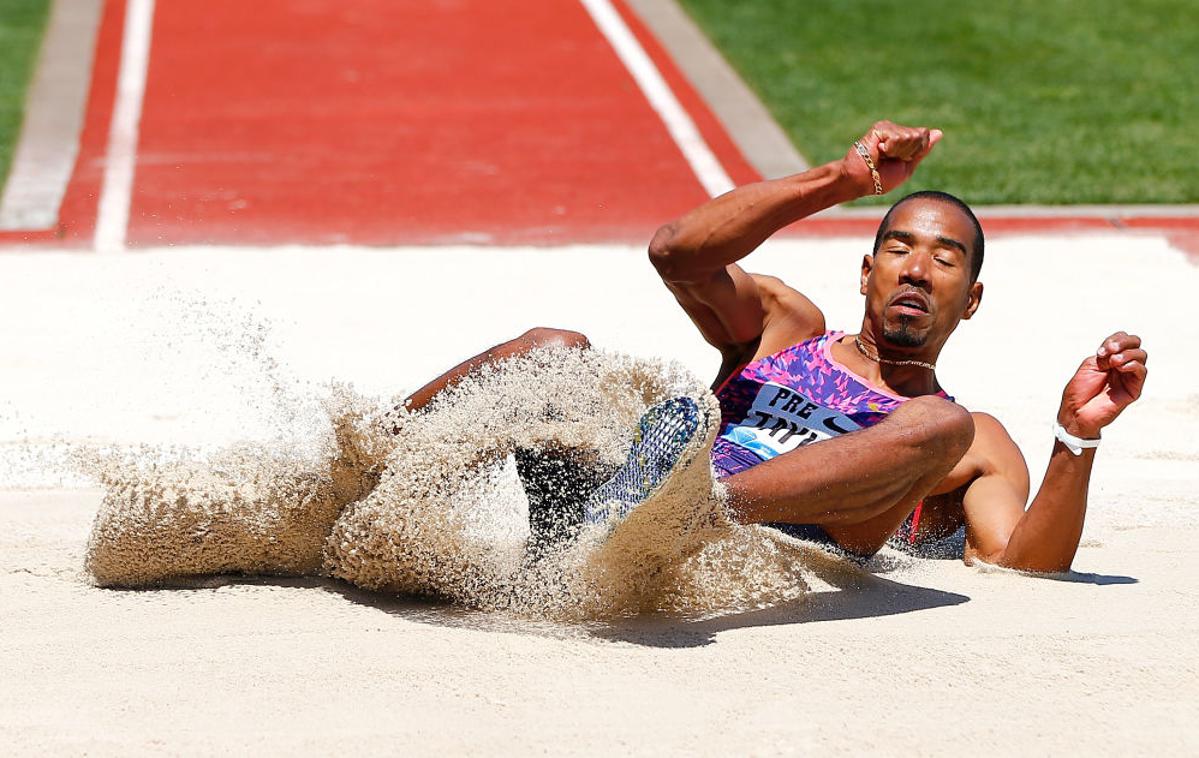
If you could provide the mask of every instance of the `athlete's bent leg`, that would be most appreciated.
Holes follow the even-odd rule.
[[[569,538],[581,523],[583,505],[591,491],[603,480],[601,474],[580,461],[574,451],[543,449],[531,450],[517,449],[514,453],[517,472],[528,499],[530,528],[529,555],[534,558]],[[441,392],[455,385],[483,366],[522,356],[538,348],[557,346],[583,349],[590,347],[589,339],[581,333],[567,330],[539,327],[528,330],[518,337],[498,345],[461,363],[422,387],[404,400],[403,407],[410,412],[416,412],[427,406]],[[392,431],[397,434],[401,431],[398,427]]]
[[[974,427],[969,413],[958,405],[932,396],[910,399],[884,421],[872,427],[795,450],[724,479],[730,494],[730,505],[736,518],[743,523],[818,524],[843,548],[865,556],[877,551],[918,503],[952,470],[973,441]]]
[[[459,382],[473,371],[484,365],[498,362],[525,354],[537,348],[556,345],[565,347],[586,348],[590,346],[588,338],[579,332],[537,326],[514,339],[500,344],[461,363],[422,387],[404,400],[403,407],[414,412],[426,406],[436,395]]]

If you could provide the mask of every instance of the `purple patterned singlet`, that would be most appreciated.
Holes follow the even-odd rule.
[[[717,477],[732,475],[799,447],[879,423],[908,399],[874,387],[835,360],[830,353],[830,344],[841,338],[844,332],[830,331],[748,364],[727,380],[715,393],[722,411],[721,432],[712,449],[711,458]],[[951,400],[943,391],[938,396]]]

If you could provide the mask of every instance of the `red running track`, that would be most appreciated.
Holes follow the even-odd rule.
[[[127,237],[129,245],[339,243],[374,245],[472,242],[495,244],[645,241],[657,226],[706,198],[686,161],[634,81],[578,0],[456,0],[433,3],[422,0],[261,0],[209,0],[203,3],[157,2]],[[92,245],[122,43],[125,0],[107,0],[98,39],[79,156],[54,230],[0,233],[0,241]],[[667,54],[621,0],[613,1],[733,181],[740,184],[760,178]],[[1129,229],[1167,233],[1174,245],[1196,255],[1199,250],[1199,218],[1074,216],[990,217],[981,211],[988,232],[1066,232]],[[859,217],[823,217],[798,223],[791,232],[818,235],[872,235],[877,219]]]
[[[658,225],[706,199],[690,166],[618,57],[580,3],[571,1],[477,0],[431,3],[420,0],[303,0],[209,0],[203,3],[159,2],[156,8],[127,238],[130,247],[177,244],[409,244],[455,242],[552,244],[614,240],[646,240]],[[109,1],[102,24],[80,158],[63,207],[58,235],[85,245],[93,233],[120,48],[124,3]],[[711,114],[644,30],[621,8],[734,181],[758,179]]]

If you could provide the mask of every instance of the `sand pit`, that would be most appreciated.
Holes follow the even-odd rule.
[[[670,357],[705,379],[715,364],[635,250],[515,251],[290,251],[294,266],[279,268],[279,251],[167,251],[128,257],[13,255],[0,260],[0,319],[19,326],[2,359],[7,393],[0,401],[0,682],[0,731],[12,753],[228,752],[321,753],[345,749],[447,751],[472,754],[644,752],[699,753],[887,752],[934,753],[1091,752],[1149,754],[1196,752],[1199,680],[1193,646],[1199,619],[1192,546],[1199,533],[1194,357],[1199,327],[1171,311],[1199,281],[1196,269],[1158,239],[1122,238],[995,239],[989,249],[984,308],[951,342],[942,362],[945,384],[968,405],[990,410],[1007,423],[1038,480],[1049,448],[1047,425],[1063,381],[1091,344],[1117,327],[1145,335],[1152,356],[1146,396],[1104,435],[1077,573],[1053,581],[885,552],[863,569],[747,529],[690,558],[691,578],[656,598],[669,611],[597,620],[557,621],[366,590],[326,577],[199,578],[186,589],[114,590],[93,587],[86,571],[87,540],[104,494],[62,471],[62,451],[70,446],[189,445],[176,459],[210,460],[235,441],[294,453],[283,461],[317,492],[337,492],[333,467],[291,464],[334,459],[330,417],[318,405],[330,377],[354,381],[364,396],[391,397],[467,355],[539,323],[574,328],[646,360]],[[772,245],[749,262],[805,287],[838,327],[855,319],[854,276],[862,240]],[[472,308],[449,314],[420,280],[452,268]],[[1039,303],[1059,302],[1066,283],[1080,295],[1069,319],[1053,322]],[[199,290],[217,324],[176,306],[179,292]],[[513,270],[522,272],[521,287],[545,293],[513,304],[502,285]],[[511,479],[501,465],[490,485],[512,503]],[[266,561],[279,559],[260,543],[247,543],[244,554]],[[585,277],[587,292],[564,292],[560,283]],[[391,281],[400,296],[377,297],[377,283]],[[131,302],[128,291],[167,292]],[[426,313],[445,316],[433,334]]]

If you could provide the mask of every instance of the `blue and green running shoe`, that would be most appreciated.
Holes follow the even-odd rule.
[[[626,461],[614,475],[594,491],[585,503],[583,521],[587,524],[601,524],[612,520],[621,521],[638,505],[648,499],[666,480],[700,427],[700,410],[693,398],[682,396],[665,401],[651,408],[641,417]]]

